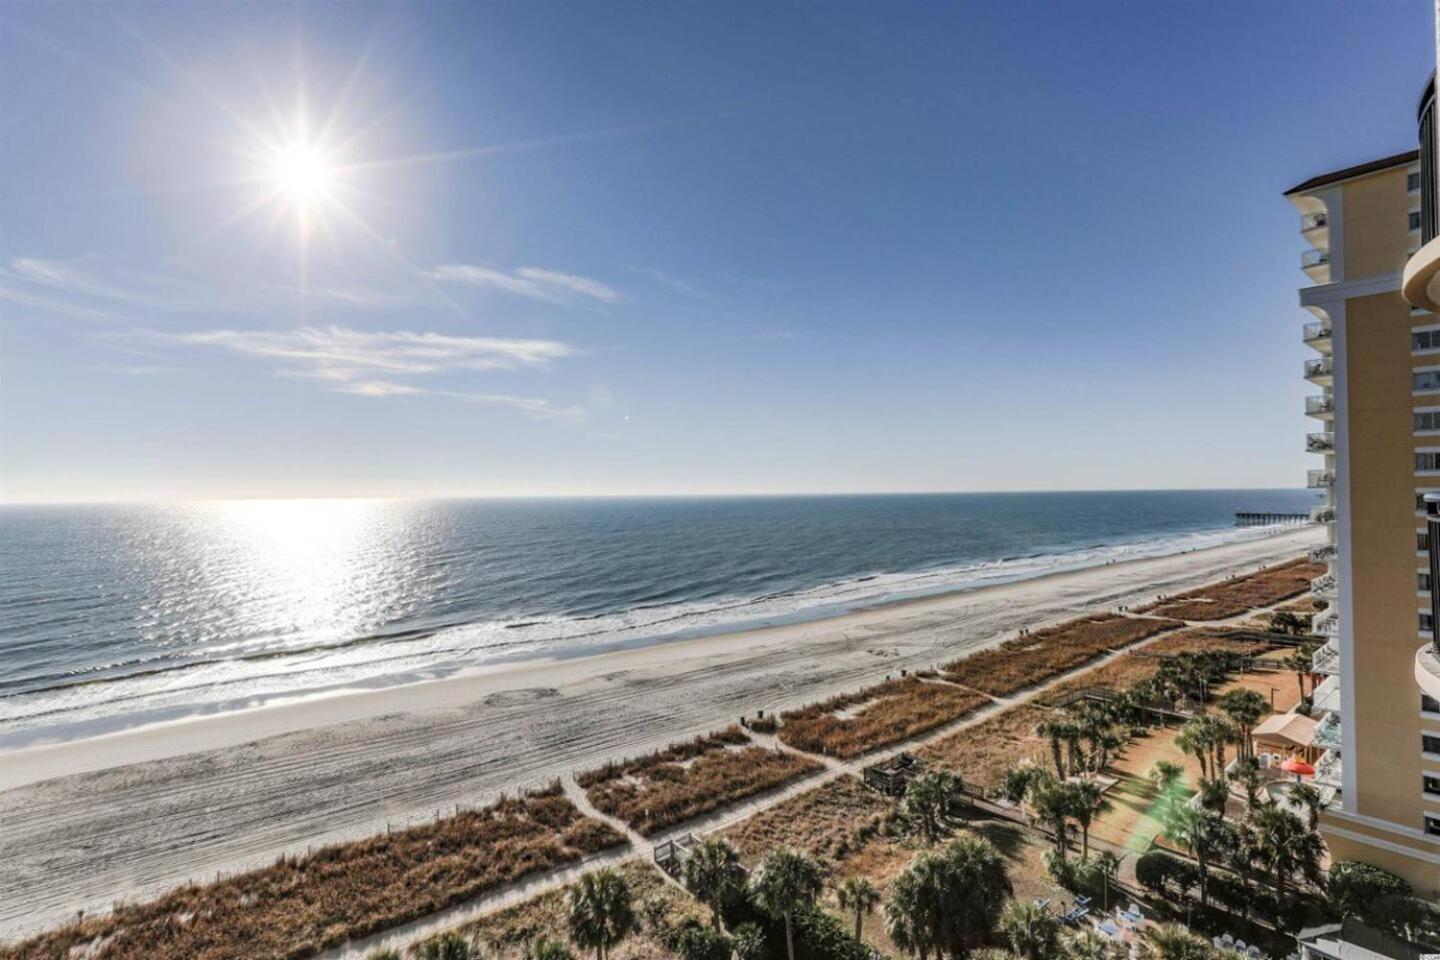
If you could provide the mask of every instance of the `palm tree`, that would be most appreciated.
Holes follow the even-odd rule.
[[[1305,824],[1291,811],[1276,804],[1265,804],[1250,811],[1249,822],[1254,832],[1257,849],[1263,862],[1269,867],[1278,906],[1284,903],[1287,882],[1297,871],[1316,883],[1320,877],[1320,862],[1324,852],[1323,842],[1317,834],[1307,829]]]
[[[1066,857],[1066,833],[1068,820],[1073,814],[1076,806],[1073,791],[1067,783],[1050,780],[1033,782],[1028,795],[1028,801],[1039,819],[1054,826],[1057,853],[1063,863]]]
[[[624,939],[634,927],[635,919],[629,887],[622,875],[609,867],[582,875],[568,895],[568,922],[570,938],[577,946],[595,949],[596,960],[603,960],[610,949]]]
[[[684,875],[685,886],[699,901],[710,908],[713,928],[718,932],[721,928],[720,911],[730,894],[743,884],[743,872],[738,853],[723,839],[712,837],[705,840],[695,849],[685,864]]]
[[[1199,874],[1199,892],[1202,908],[1208,904],[1207,891],[1210,865],[1221,852],[1228,837],[1227,828],[1223,816],[1209,810],[1194,808],[1188,805],[1181,805],[1173,808],[1166,822],[1165,833],[1172,841],[1185,845],[1197,862]]]
[[[1201,779],[1209,778],[1209,759],[1212,743],[1212,731],[1199,717],[1184,723],[1174,740],[1175,746],[1185,753],[1194,755],[1199,762]]]
[[[912,862],[910,866],[897,877],[890,889],[890,898],[885,907],[887,935],[902,953],[927,960],[936,947],[935,934],[940,924],[939,884],[932,881],[928,867],[939,865],[939,859],[932,854],[926,854]]]
[[[1269,711],[1268,703],[1257,691],[1240,688],[1228,692],[1222,696],[1218,702],[1218,706],[1235,725],[1239,732],[1239,754],[1242,759],[1248,759],[1253,753],[1251,739],[1253,728]]]
[[[1056,776],[1062,779],[1067,775],[1061,749],[1061,744],[1066,735],[1067,722],[1059,718],[1048,718],[1039,722],[1035,729],[1036,736],[1049,742],[1052,757],[1056,770]]]
[[[1082,860],[1089,857],[1088,835],[1092,820],[1096,815],[1105,811],[1110,806],[1104,795],[1104,789],[1099,782],[1090,777],[1073,782],[1070,786],[1072,803],[1071,814],[1079,825],[1082,833]]]
[[[1319,813],[1324,807],[1324,802],[1320,791],[1312,785],[1301,783],[1291,787],[1288,794],[1289,800],[1304,807],[1307,815],[1307,825],[1310,831],[1315,832],[1318,828]]]
[[[419,954],[421,960],[470,960],[478,956],[469,940],[457,932],[450,932],[426,941],[421,947]]]
[[[1184,776],[1184,767],[1172,761],[1160,760],[1155,763],[1147,774],[1158,794],[1166,794],[1174,784]]]
[[[1272,613],[1269,619],[1269,625],[1272,631],[1297,636],[1304,631],[1304,623],[1295,613],[1283,610]]]
[[[1012,901],[1005,906],[999,921],[999,931],[1014,953],[1027,960],[1049,960],[1055,955],[1059,930],[1058,920],[1045,909],[1032,902]]]
[[[843,910],[853,912],[855,924],[854,935],[857,942],[861,942],[863,917],[874,910],[880,899],[879,891],[864,877],[849,877],[836,890],[838,905]]]
[[[1311,675],[1313,646],[1303,645],[1295,649],[1294,653],[1284,659],[1283,663],[1295,672],[1301,699],[1305,699],[1305,679]]]
[[[939,836],[943,821],[951,809],[954,797],[958,789],[958,778],[946,771],[930,771],[915,777],[907,787],[901,807],[902,812],[906,819],[918,826],[927,845],[932,845]]]
[[[949,843],[942,851],[921,854],[895,879],[886,908],[887,930],[897,947],[924,960],[932,954],[962,959],[989,937],[1012,890],[1002,856],[984,839],[966,837]]]
[[[1238,728],[1224,716],[1217,714],[1206,714],[1202,719],[1211,751],[1211,768],[1213,779],[1222,778],[1226,762],[1226,744],[1238,740]]]
[[[1153,927],[1146,931],[1147,944],[1149,955],[1156,960],[1206,960],[1212,947],[1209,943],[1180,924],[1164,924]]]
[[[793,919],[796,911],[812,905],[820,894],[822,887],[821,873],[816,863],[807,856],[788,849],[779,849],[767,855],[751,878],[750,888],[757,907],[773,919],[783,919],[785,924],[787,952],[789,960],[794,960]]]

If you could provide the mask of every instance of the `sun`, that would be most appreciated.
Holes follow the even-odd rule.
[[[337,165],[322,149],[302,141],[296,141],[278,146],[270,160],[270,176],[274,189],[299,209],[304,210],[333,198],[337,175]]]

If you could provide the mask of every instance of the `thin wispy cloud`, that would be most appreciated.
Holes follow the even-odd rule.
[[[586,412],[583,407],[553,405],[546,399],[490,392],[461,390],[422,382],[445,374],[470,374],[502,370],[541,369],[555,361],[579,353],[573,346],[555,340],[462,336],[429,332],[393,331],[372,332],[332,326],[280,330],[219,330],[145,334],[151,340],[178,346],[216,349],[239,355],[276,362],[277,374],[319,381],[327,391],[377,399],[425,395],[507,406],[535,419],[584,420]]]
[[[606,304],[618,304],[622,298],[616,290],[599,281],[586,277],[538,267],[522,267],[510,272],[482,265],[450,264],[437,267],[425,275],[437,281],[492,289],[515,295],[553,303],[563,303],[590,300]]]
[[[674,291],[691,297],[702,298],[706,296],[703,292],[690,283],[657,268],[637,268],[643,273],[650,277],[660,284]]]
[[[285,361],[321,379],[352,381],[363,379],[367,374],[425,375],[457,370],[478,371],[545,366],[554,360],[577,353],[570,345],[554,340],[459,336],[429,332],[365,332],[334,325],[279,331],[255,330],[212,330],[162,335],[176,343],[220,348],[237,353]]]

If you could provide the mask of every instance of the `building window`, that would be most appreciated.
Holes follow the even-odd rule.
[[[1429,471],[1440,470],[1440,452],[1415,452],[1415,467],[1416,471]]]
[[[1436,795],[1440,795],[1440,777],[1427,775],[1422,775],[1422,781],[1423,791],[1427,794]]]
[[[1425,822],[1425,832],[1430,835],[1435,836],[1440,836],[1440,817],[1436,817],[1428,814],[1424,816]]]
[[[1440,391],[1440,370],[1417,370],[1412,373],[1412,391],[1433,392]]]
[[[1418,351],[1440,349],[1440,329],[1412,331],[1412,351]]]
[[[1420,189],[1421,182],[1419,173],[1409,173],[1407,176],[1407,192],[1414,192]]]
[[[1419,230],[1421,225],[1421,215],[1420,211],[1410,211],[1408,222],[1410,231]]]
[[[1417,552],[1428,552],[1429,548],[1429,539],[1428,532],[1422,531],[1417,531],[1416,535],[1417,545]]]
[[[1419,623],[1419,630],[1427,632],[1433,632],[1433,617],[1431,613],[1423,612],[1418,613]]]
[[[1435,713],[1440,713],[1440,701],[1427,694],[1421,693],[1421,710],[1426,712]]]
[[[1431,577],[1429,571],[1422,571],[1418,573],[1418,592],[1429,592],[1431,588]]]
[[[1414,432],[1440,431],[1440,411],[1416,411],[1414,415]],[[1423,509],[1423,500],[1419,509]]]
[[[1425,753],[1436,754],[1440,754],[1440,736],[1436,736],[1427,734],[1422,734],[1422,749]]]

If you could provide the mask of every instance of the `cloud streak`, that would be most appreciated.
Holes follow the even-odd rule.
[[[616,290],[597,280],[573,274],[536,267],[521,267],[511,272],[480,265],[449,264],[437,267],[425,274],[429,278],[438,281],[492,289],[519,296],[552,303],[570,303],[587,300],[607,304],[618,304],[622,298]]]
[[[279,362],[279,374],[319,381],[331,392],[378,399],[426,395],[505,406],[537,419],[580,421],[588,415],[582,406],[556,406],[541,398],[423,386],[412,381],[445,374],[544,368],[556,360],[578,353],[568,344],[551,340],[466,336],[410,331],[368,332],[337,326],[315,326],[284,330],[213,330],[179,333],[156,333],[147,335],[173,345],[216,349],[239,355]]]

